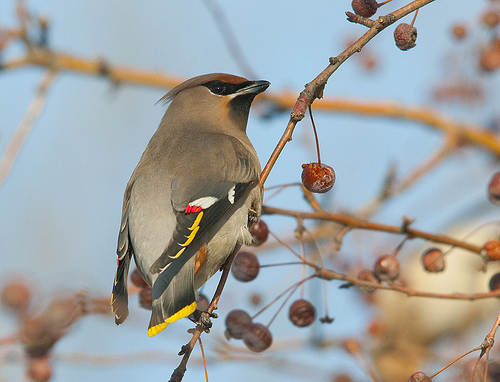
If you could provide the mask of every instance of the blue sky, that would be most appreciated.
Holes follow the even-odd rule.
[[[49,93],[45,108],[22,149],[10,175],[0,189],[0,277],[17,273],[29,278],[36,287],[37,301],[45,301],[55,293],[83,289],[94,296],[108,296],[114,274],[116,244],[124,186],[165,110],[156,101],[167,91],[136,86],[114,86],[105,79],[61,72]],[[29,9],[50,19],[50,44],[54,49],[89,58],[104,57],[109,63],[162,71],[184,78],[211,72],[242,74],[227,50],[213,19],[202,1],[73,1],[30,0]],[[324,95],[376,101],[387,100],[413,105],[437,106],[454,118],[482,124],[490,123],[492,104],[485,107],[435,105],[430,96],[433,86],[470,64],[467,49],[450,40],[450,25],[458,20],[472,24],[485,1],[437,0],[419,13],[417,48],[403,53],[394,46],[391,27],[366,46],[379,58],[379,66],[374,72],[365,72],[353,56],[330,78]],[[250,66],[259,78],[271,81],[270,91],[290,90],[296,94],[328,64],[328,58],[341,52],[347,39],[362,35],[364,27],[346,22],[344,12],[350,9],[350,1],[256,1],[248,2],[219,1]],[[368,202],[376,194],[391,163],[404,175],[438,148],[441,142],[440,134],[418,124],[395,120],[316,112],[315,119],[321,141],[322,160],[335,168],[338,180],[330,196],[323,199],[337,209],[353,209]],[[131,315],[123,326],[115,327],[111,316],[83,318],[55,348],[55,381],[166,379],[178,362],[177,351],[187,339],[188,322],[178,323],[152,340],[147,337],[148,312],[138,309],[133,298]],[[496,215],[485,201],[485,185],[497,166],[490,156],[473,150],[463,150],[402,197],[390,201],[375,217],[377,221],[398,225],[404,215],[416,218],[419,229],[441,230],[458,219],[468,218],[470,210],[483,220]],[[352,360],[334,348],[320,352],[291,350],[273,353],[273,361],[209,363],[211,381],[233,380],[236,374],[241,382],[285,378],[289,381],[308,380],[300,371],[287,373],[275,365],[315,365],[320,380],[327,380],[332,370],[350,370],[358,378],[363,378]],[[288,339],[308,342],[312,336],[336,338],[362,333],[369,313],[354,291],[340,291],[329,285],[330,310],[337,320],[330,326],[301,330],[291,327],[283,313],[272,327],[278,345]],[[5,147],[28,106],[44,70],[30,67],[0,74],[0,152]],[[300,269],[268,268],[254,284],[242,285],[231,279],[221,303],[221,317],[233,308],[243,306],[258,311],[247,303],[248,294],[258,290],[270,298],[300,276]],[[301,164],[314,160],[311,126],[305,119],[297,128],[293,141],[288,145],[269,178],[268,186],[299,181]],[[250,116],[248,132],[264,165],[287,124],[288,112],[264,121],[255,113]],[[297,190],[289,190],[272,200],[271,205],[308,209]],[[292,219],[266,218],[273,232],[285,236],[295,227]],[[0,23],[14,26],[14,2],[0,2]],[[67,356],[77,354],[109,356],[104,366],[88,361],[74,362]],[[198,352],[189,366],[185,381],[202,379]],[[386,236],[346,249],[363,253],[382,245]],[[7,314],[0,312],[0,336],[15,330],[15,324]],[[17,364],[0,369],[0,379],[12,380],[23,372]],[[209,349],[222,335],[224,322],[220,318],[212,335],[203,337]],[[312,283],[305,288],[311,298],[321,302],[322,284]],[[285,253],[265,253],[262,258],[265,264],[291,258]],[[498,78],[482,78],[493,100]],[[6,60],[22,53],[21,47],[13,47],[3,56]],[[151,363],[137,355],[147,352],[155,354]],[[403,5],[403,1],[395,0],[386,11]],[[262,321],[269,320],[273,312],[265,313]]]

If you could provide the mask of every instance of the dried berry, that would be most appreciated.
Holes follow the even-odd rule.
[[[394,280],[398,277],[399,273],[400,267],[399,261],[392,255],[384,255],[379,258],[375,264],[374,269],[374,273],[380,281],[390,280]]]
[[[8,308],[14,310],[12,311],[20,312],[28,307],[31,299],[32,293],[29,285],[24,282],[20,281],[11,281],[4,286],[0,294],[0,300],[3,305]]]
[[[314,163],[304,164],[302,166],[303,169],[302,174],[302,182],[305,188],[310,191],[314,193],[324,193],[330,190],[333,186],[335,182],[336,176],[334,171],[332,167],[321,163],[312,162]]]
[[[260,267],[259,262],[256,255],[250,252],[241,251],[237,254],[235,258],[231,269],[233,274],[236,279],[243,282],[247,282],[255,279],[259,272]]]
[[[496,291],[500,289],[500,273],[495,273],[491,278],[489,282],[489,287],[490,291]]]
[[[143,288],[142,288],[140,292],[139,293],[139,306],[143,308],[144,309],[151,310],[152,308],[152,288],[148,286]]]
[[[425,373],[421,372],[416,372],[412,374],[408,380],[408,382],[431,382],[431,380]]]
[[[267,349],[271,346],[272,342],[272,336],[268,328],[263,325],[258,323],[254,323],[249,326],[243,335],[243,340],[248,349],[254,352],[261,352]]]
[[[29,359],[28,368],[27,374],[31,381],[36,382],[45,382],[50,380],[52,375],[52,367],[48,356],[41,357],[33,358]]]
[[[148,285],[143,278],[139,270],[137,268],[130,274],[131,281],[134,285],[140,288],[143,288],[148,286]]]
[[[233,338],[238,339],[242,339],[245,332],[249,327],[252,323],[252,320],[248,313],[242,310],[232,310],[227,316],[225,321],[226,329],[225,335],[227,339]]]
[[[454,24],[452,28],[452,34],[454,38],[458,40],[462,40],[466,37],[467,33],[467,29],[465,25],[463,24]]]
[[[374,283],[378,283],[378,279],[376,277],[373,272],[367,269],[364,269],[360,271],[357,278],[363,281],[366,281]],[[373,293],[376,289],[375,287],[367,286],[361,286],[362,285],[359,286],[362,291],[366,293]]]
[[[490,240],[484,245],[482,249],[487,257],[487,259],[491,261],[496,260],[500,260],[500,240]]]
[[[493,9],[488,9],[482,14],[481,19],[482,24],[491,29],[495,28],[500,22],[500,14],[497,10]]]
[[[488,190],[488,195],[489,199],[493,204],[500,205],[500,172],[496,172],[491,178],[489,183]]]
[[[24,321],[20,331],[20,341],[23,345],[26,353],[31,357],[44,357],[48,353],[59,338],[58,334],[54,335],[51,331],[51,329],[47,324],[43,316],[29,316]]]
[[[294,302],[290,307],[289,312],[289,318],[292,323],[296,326],[301,327],[305,327],[310,325],[315,321],[316,312],[314,306],[308,301],[303,299],[299,299]]]
[[[67,333],[71,325],[80,317],[85,313],[84,309],[84,305],[81,300],[74,297],[63,297],[55,300],[38,316],[32,315],[28,316],[24,321],[20,331],[20,342],[24,345],[26,353],[31,357],[42,357],[49,353],[55,343]]]
[[[404,23],[400,23],[395,29],[394,34],[395,42],[398,48],[405,51],[410,49],[416,46],[417,33],[417,29],[411,25]]]
[[[444,254],[440,249],[435,248],[431,248],[423,253],[422,258],[422,262],[425,270],[429,272],[436,273],[443,271],[445,267]]]
[[[249,245],[255,246],[259,246],[265,242],[266,242],[269,234],[269,231],[267,225],[263,220],[258,220],[260,221],[256,223],[251,227],[250,232],[253,238],[253,242]]]
[[[351,4],[352,8],[356,14],[365,17],[369,17],[373,16],[376,12],[379,6],[376,0],[353,0]]]
[[[482,70],[487,72],[491,72],[497,70],[500,66],[500,49],[496,47],[496,43],[495,46],[486,48],[482,51],[480,56],[479,65]]]
[[[256,292],[254,292],[250,294],[249,299],[250,303],[255,306],[257,306],[261,304],[263,299],[261,294]]]

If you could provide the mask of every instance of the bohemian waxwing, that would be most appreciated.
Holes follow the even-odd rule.
[[[148,335],[153,337],[169,324],[194,312],[196,308],[196,292],[224,263],[230,254],[253,240],[248,229],[260,218],[262,191],[259,186],[260,164],[255,150],[246,134],[246,127],[251,103],[256,95],[266,90],[271,83],[264,81],[250,81],[244,78],[227,74],[215,73],[189,79],[168,92],[161,100],[170,103],[157,130],[147,146],[125,189],[117,252],[118,260],[111,301],[116,324],[122,323],[128,315],[127,276],[132,255],[143,278],[152,287],[153,299]]]

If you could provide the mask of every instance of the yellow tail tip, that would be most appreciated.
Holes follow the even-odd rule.
[[[152,337],[156,335],[165,329],[169,324],[174,322],[182,318],[186,317],[195,311],[196,307],[196,302],[193,302],[166,319],[163,323],[153,326],[148,329],[148,337]]]

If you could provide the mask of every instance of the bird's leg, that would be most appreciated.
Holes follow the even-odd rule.
[[[209,333],[212,326],[212,323],[211,318],[218,318],[218,315],[215,313],[211,313],[207,311],[202,311],[197,309],[187,317],[196,324],[201,326],[206,333]]]

